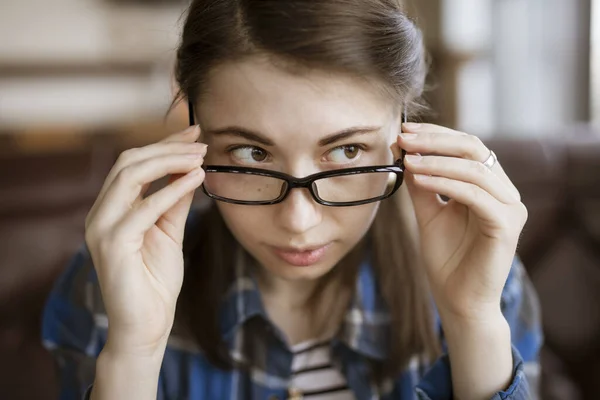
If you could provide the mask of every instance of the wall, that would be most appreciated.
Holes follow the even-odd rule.
[[[590,0],[504,0],[495,2],[493,12],[495,81],[496,127],[498,131],[524,135],[538,135],[589,120],[590,84],[590,61],[589,54],[590,32]]]
[[[119,6],[99,0],[27,0],[9,1],[3,0],[0,6],[0,129],[67,124],[96,126],[116,124],[160,116],[165,112],[171,99],[170,71],[183,5],[135,7]]]

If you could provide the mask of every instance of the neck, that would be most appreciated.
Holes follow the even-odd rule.
[[[265,303],[270,303],[275,302],[280,307],[292,311],[300,311],[305,310],[316,291],[325,278],[325,276],[317,280],[306,280],[292,281],[283,279],[272,275],[267,272],[262,268],[258,268],[256,276],[261,295]]]
[[[317,280],[289,281],[272,276],[260,268],[257,279],[265,309],[271,320],[285,335],[290,345],[316,338],[320,339],[331,336],[334,327],[324,320],[321,311],[330,310],[338,294],[339,285],[335,278],[326,276]],[[320,307],[315,307],[316,303]]]

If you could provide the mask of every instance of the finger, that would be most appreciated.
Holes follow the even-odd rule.
[[[402,131],[410,133],[431,132],[435,132],[444,134],[457,135],[467,135],[466,133],[462,132],[443,126],[434,124],[426,123],[416,123],[408,122],[402,124]]]
[[[163,139],[162,142],[192,142],[196,141],[199,137],[200,133],[200,129],[199,125],[192,125],[182,131],[173,134]]]
[[[418,224],[422,226],[426,226],[428,221],[439,212],[444,204],[440,200],[437,195],[426,190],[414,184],[414,178],[412,173],[405,168],[404,173],[404,183],[406,186],[412,202]],[[401,159],[406,160],[406,154],[402,156],[402,150],[396,142],[390,146],[395,160]],[[417,152],[416,156],[421,156]]]
[[[481,163],[474,161],[455,157],[433,156],[423,156],[410,154],[405,157],[405,165],[406,169],[415,174],[440,176],[477,185],[489,193],[502,203],[509,204],[516,203],[520,201],[498,176],[487,167]]]
[[[409,153],[416,153],[442,155],[463,158],[479,162],[484,162],[490,154],[490,150],[485,145],[478,137],[438,126],[429,124],[422,124],[420,128],[413,128],[410,133],[405,133],[398,136],[398,145]],[[491,170],[498,175],[504,184],[511,189],[514,194],[520,198],[519,192],[501,166],[498,161]],[[429,131],[425,129],[434,129],[433,126],[438,131]],[[424,126],[433,128],[422,128]]]
[[[161,141],[139,148],[128,149],[121,154],[106,178],[107,188],[120,170],[134,163],[162,154],[180,154],[198,152],[205,156],[206,150],[206,145],[201,143],[195,143],[200,134],[200,129],[198,125],[193,125],[184,130],[171,135]]]
[[[202,165],[203,158],[197,154],[191,154],[187,155],[173,155],[159,156],[149,159],[140,161],[121,170],[114,180],[112,185],[108,189],[101,204],[99,205],[97,213],[107,224],[111,224],[122,217],[127,211],[133,207],[136,200],[140,200],[143,187],[169,174],[182,173],[186,174]]]
[[[418,225],[424,227],[441,211],[445,203],[441,201],[437,194],[418,184],[415,180],[414,174],[407,170],[404,172],[404,181],[406,185],[413,204],[413,207]]]
[[[190,192],[182,197],[178,202],[169,209],[160,217],[156,223],[157,227],[166,233],[177,243],[183,243],[184,229],[194,196],[194,192]],[[177,174],[170,176],[169,185],[186,175]]]
[[[189,130],[176,134],[177,137],[186,139],[188,141],[180,142],[175,141],[167,142],[162,141],[145,146],[141,148],[128,149],[121,154],[108,174],[100,191],[97,197],[97,201],[92,207],[90,214],[94,214],[98,204],[102,202],[107,190],[121,170],[126,167],[142,160],[157,156],[161,154],[180,154],[197,153],[204,156],[206,152],[207,146],[201,143],[196,143],[195,139],[199,133],[199,129],[194,130]]]
[[[206,153],[207,148],[206,144],[191,142],[158,142],[139,148],[129,149],[122,153],[109,174],[106,179],[106,187],[110,186],[114,179],[122,169],[139,162],[145,160],[162,155],[175,154],[183,155],[186,154],[197,154],[203,157]],[[100,195],[103,195],[102,190]]]
[[[189,196],[197,188],[201,185],[204,179],[205,173],[202,168],[196,168],[182,177],[155,193],[145,199],[129,212],[124,217],[116,229],[126,237],[133,238],[142,238],[145,233],[169,210],[178,204],[186,195]],[[173,235],[173,229],[166,232],[175,242],[181,239],[183,235]]]
[[[399,145],[410,153],[414,152],[452,156],[483,162],[489,154],[489,150],[481,141],[478,137],[471,135],[463,134],[459,132],[450,130],[446,131],[437,130],[435,131],[420,128],[414,129],[409,133],[399,134]]]
[[[414,175],[414,182],[416,186],[433,193],[444,195],[468,207],[488,226],[498,228],[502,218],[502,207],[507,207],[496,199],[489,193],[476,185],[469,183],[444,177],[421,175]]]

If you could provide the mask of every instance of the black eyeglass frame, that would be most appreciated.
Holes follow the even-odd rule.
[[[206,173],[223,173],[246,174],[263,176],[275,178],[285,182],[285,190],[275,200],[261,201],[247,201],[237,200],[219,196],[209,192],[203,182],[202,187],[204,193],[211,198],[221,201],[233,204],[248,205],[270,205],[279,203],[285,200],[293,188],[304,188],[308,189],[313,199],[319,204],[327,206],[345,207],[346,206],[356,206],[366,204],[383,200],[391,196],[396,192],[403,182],[404,174],[404,164],[403,162],[406,151],[402,150],[401,158],[397,160],[393,165],[383,165],[348,168],[339,170],[318,172],[302,178],[297,178],[293,176],[282,172],[250,167],[242,167],[215,165],[208,165],[202,167]],[[315,191],[313,185],[315,181],[326,178],[367,173],[386,173],[396,173],[396,180],[393,188],[389,193],[369,199],[349,202],[329,202],[321,199]],[[189,120],[190,125],[195,125],[194,111],[192,102],[188,100]],[[401,120],[406,121],[405,113]]]
[[[403,181],[404,171],[402,161],[398,160],[395,165],[368,166],[351,168],[332,171],[325,171],[316,173],[302,178],[298,178],[281,172],[249,167],[221,166],[217,165],[202,166],[205,172],[244,174],[256,175],[275,178],[284,182],[285,188],[277,199],[262,201],[247,201],[237,200],[219,196],[209,192],[203,183],[202,188],[205,194],[213,199],[235,204],[248,205],[270,205],[279,203],[285,200],[293,188],[307,188],[316,202],[322,205],[340,207],[361,205],[382,200],[394,194],[401,185]],[[324,200],[317,194],[313,185],[315,181],[327,178],[367,173],[387,173],[396,173],[396,179],[393,189],[388,193],[374,198],[357,201],[347,202],[331,202]]]

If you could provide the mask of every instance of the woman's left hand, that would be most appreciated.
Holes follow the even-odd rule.
[[[482,163],[490,156],[490,151],[477,137],[432,124],[403,124],[403,132],[398,139],[398,146],[408,152],[405,161],[405,181],[413,202],[420,233],[421,252],[435,301],[442,316],[467,320],[479,320],[499,315],[501,294],[512,264],[521,231],[527,219],[527,209],[521,201],[520,194],[498,163],[489,168]],[[450,202],[444,203],[436,194],[444,195],[450,198]]]

